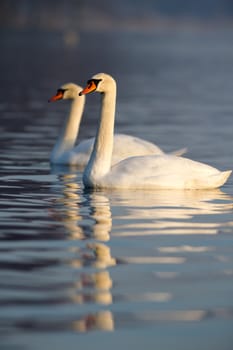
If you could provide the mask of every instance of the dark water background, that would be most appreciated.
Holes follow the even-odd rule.
[[[128,31],[82,32],[71,38],[61,33],[34,31],[17,32],[6,30],[1,32],[0,137],[1,154],[0,235],[0,325],[1,349],[143,349],[232,349],[233,339],[233,282],[233,177],[218,191],[110,191],[88,192],[83,189],[80,172],[65,168],[51,169],[48,161],[50,152],[69,107],[69,102],[60,102],[52,105],[47,102],[61,84],[71,81],[83,84],[95,73],[102,71],[112,74],[118,81],[118,94],[116,130],[142,137],[156,143],[166,151],[188,146],[188,157],[208,163],[223,170],[233,168],[233,29],[229,28],[167,28],[148,31]],[[99,100],[97,95],[89,95],[79,139],[94,135],[96,128]]]

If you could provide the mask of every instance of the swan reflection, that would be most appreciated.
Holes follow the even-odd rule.
[[[112,205],[119,203],[124,207],[127,213],[117,217],[119,222],[112,234],[119,236],[134,236],[162,234],[186,234],[217,234],[224,225],[218,220],[218,215],[223,214],[231,213],[233,208],[232,197],[224,193],[220,190],[213,190],[209,191],[154,191],[148,192],[144,191],[122,191],[111,194],[112,200]],[[224,228],[233,227],[233,221],[228,221]],[[215,215],[216,221],[209,222],[209,215]]]
[[[59,176],[59,179],[62,185],[62,196],[58,199],[56,201],[53,212],[53,218],[62,223],[68,232],[70,240],[76,240],[95,239],[101,241],[108,241],[112,223],[110,207],[108,197],[96,194],[84,195],[78,181],[76,174],[64,174]]]
[[[81,332],[85,332],[93,330],[109,331],[113,331],[114,329],[114,321],[112,313],[108,310],[104,310],[93,314],[89,314],[83,318],[72,323],[72,328],[76,331]]]
[[[85,332],[93,330],[113,331],[116,326],[116,322],[125,323],[117,313],[110,310],[113,303],[120,302],[135,303],[139,302],[150,303],[168,303],[174,298],[173,291],[169,289],[144,290],[135,293],[133,287],[126,293],[112,295],[114,280],[110,269],[121,263],[140,266],[152,264],[157,266],[156,270],[152,272],[152,277],[158,281],[179,279],[180,272],[177,265],[185,265],[189,254],[200,254],[213,251],[214,247],[201,245],[195,246],[184,244],[153,247],[149,254],[141,249],[127,256],[129,250],[120,249],[120,257],[113,255],[111,249],[110,238],[137,236],[172,234],[180,235],[197,234],[216,234],[225,229],[233,226],[233,221],[222,223],[218,215],[233,213],[232,198],[220,190],[196,191],[96,191],[88,192],[84,191],[76,174],[64,174],[59,177],[62,188],[62,193],[53,206],[53,217],[63,225],[67,233],[67,239],[72,244],[67,246],[70,256],[68,264],[73,272],[72,283],[67,290],[67,296],[70,302],[79,305],[91,304],[105,309],[94,312],[89,312],[72,321],[71,328],[78,332]],[[129,322],[166,321],[176,321],[202,320],[204,315],[202,310],[196,313],[185,310],[182,314],[177,311],[163,313],[141,314],[136,317],[128,315]],[[167,266],[164,271],[159,269],[160,265]]]
[[[81,304],[91,303],[107,305],[112,304],[112,296],[111,292],[112,284],[112,280],[108,271],[102,271],[92,274],[82,274],[79,280],[75,282],[71,292],[70,293],[70,298],[74,303]]]
[[[58,221],[59,220],[63,223],[69,234],[69,239],[77,240],[94,239],[102,242],[109,241],[110,235],[126,236],[164,234],[217,234],[222,227],[226,230],[233,227],[233,221],[229,221],[223,225],[218,219],[218,215],[231,213],[233,209],[232,197],[218,189],[214,190],[198,191],[132,191],[128,190],[120,191],[107,191],[83,193],[82,188],[78,183],[76,174],[65,174],[60,178],[63,183],[63,197],[56,203],[60,205]],[[112,215],[116,221],[112,231]],[[215,221],[210,221],[209,216],[215,216]]]
[[[108,268],[117,264],[116,259],[112,257],[110,248],[105,242],[109,242],[112,225],[112,216],[108,197],[99,193],[85,193],[80,185],[76,174],[64,174],[59,176],[62,191],[60,197],[54,202],[52,217],[63,225],[67,233],[67,239],[74,242],[68,249],[70,258],[68,263],[75,275],[72,285],[67,290],[67,296],[70,302],[76,304],[92,304],[107,307],[113,303],[112,288],[113,282]],[[114,327],[114,318],[111,310],[100,310],[100,311],[86,314],[72,322],[72,327],[75,331],[82,332],[93,330],[113,331]]]
[[[86,245],[86,247],[80,248],[74,248],[76,249],[71,248],[70,251],[73,253],[75,250],[75,254],[72,257],[70,264],[75,268],[90,267],[98,269],[104,269],[108,267],[116,265],[117,261],[116,259],[111,256],[111,252],[109,247],[104,244],[101,244],[97,242],[93,243],[91,243]]]

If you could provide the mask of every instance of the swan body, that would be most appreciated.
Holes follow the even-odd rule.
[[[77,145],[75,147],[75,143],[78,136],[80,124],[85,104],[85,96],[78,96],[82,89],[81,87],[73,83],[68,83],[63,85],[57,90],[57,94],[50,99],[49,102],[65,99],[72,100],[70,112],[68,117],[57,141],[51,153],[50,162],[54,164],[63,164],[76,165],[83,168],[87,165],[94,145],[95,138],[89,138],[82,141]],[[139,156],[149,154],[165,154],[159,147],[152,143],[137,137],[123,134],[114,134],[113,150],[111,164],[113,165],[118,163],[122,160],[132,156],[138,155]],[[184,153],[187,149],[182,149],[174,152],[174,154],[179,155]]]
[[[211,166],[185,158],[165,154],[136,156],[130,157],[121,161],[115,165],[111,166],[113,143],[116,94],[116,82],[112,77],[104,73],[95,74],[88,82],[87,86],[80,94],[87,94],[93,91],[101,92],[102,98],[102,109],[98,128],[94,146],[90,159],[83,173],[83,182],[85,187],[94,188],[121,188],[144,189],[210,189],[219,187],[224,184],[227,179],[230,175],[232,171],[226,171],[222,172]]]

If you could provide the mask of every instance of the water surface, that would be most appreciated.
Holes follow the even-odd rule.
[[[48,161],[50,152],[69,107],[68,101],[50,105],[46,102],[62,83],[72,81],[83,84],[92,74],[103,71],[113,74],[118,80],[118,100],[116,122],[116,131],[137,135],[154,142],[167,151],[188,146],[187,156],[213,165],[221,169],[231,169],[233,162],[232,120],[233,106],[233,36],[231,30],[194,31],[160,30],[148,33],[82,33],[79,46],[74,48],[66,47],[60,35],[37,33],[1,33],[3,51],[0,58],[2,81],[0,88],[1,137],[0,200],[1,238],[0,271],[0,333],[2,349],[70,349],[85,348],[108,349],[129,348],[140,349],[232,349],[233,309],[232,297],[233,287],[233,177],[221,189],[210,191],[88,191],[83,189],[81,171],[67,168],[51,168]],[[95,135],[99,97],[91,94],[88,102],[79,139]]]

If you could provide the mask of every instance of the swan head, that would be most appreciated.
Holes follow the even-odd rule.
[[[57,101],[63,99],[76,99],[79,95],[80,97],[79,93],[83,90],[79,85],[72,83],[68,83],[64,84],[58,89],[56,94],[49,99],[48,102],[52,102]]]
[[[85,95],[90,93],[96,91],[96,92],[105,93],[114,89],[116,89],[116,83],[112,76],[109,75],[105,73],[97,73],[99,74],[95,74],[92,78],[87,81],[87,85],[86,86],[79,94],[81,97],[81,95]]]

